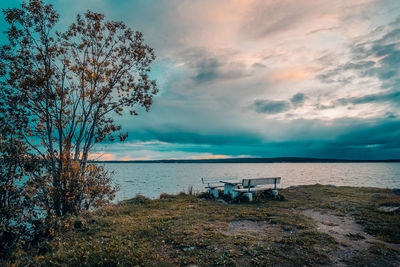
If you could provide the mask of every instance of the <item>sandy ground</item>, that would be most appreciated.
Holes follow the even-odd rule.
[[[226,235],[237,235],[242,234],[256,237],[260,235],[266,236],[272,240],[278,240],[285,236],[291,233],[288,231],[283,231],[278,227],[267,222],[263,221],[241,220],[230,221],[228,228],[220,231],[222,233]]]
[[[390,248],[400,250],[400,245],[389,243],[379,240],[363,231],[363,227],[355,222],[353,218],[349,216],[341,217],[331,214],[323,214],[317,211],[311,210],[306,210],[302,213],[313,220],[317,226],[317,230],[330,235],[338,241],[340,245],[339,250],[333,252],[330,256],[336,267],[337,266],[348,266],[343,262],[349,259],[363,251],[368,249],[373,243],[380,243]],[[400,258],[398,258],[398,266],[400,266]]]
[[[365,232],[360,224],[356,223],[352,217],[348,216],[339,216],[327,213],[323,213],[313,210],[305,210],[301,213],[314,221],[317,230],[333,237],[339,244],[339,249],[331,252],[330,257],[335,266],[348,266],[345,262],[355,256],[367,251],[369,247],[375,243],[382,244],[390,248],[400,251],[400,244],[393,244],[379,240]],[[226,235],[240,235],[242,234],[256,237],[261,235],[266,236],[273,241],[281,239],[293,233],[289,231],[283,231],[278,227],[269,223],[264,221],[242,220],[236,220],[229,222],[228,227],[220,225],[218,227],[220,232]],[[398,261],[393,264],[393,266],[400,266],[400,257],[398,257]]]

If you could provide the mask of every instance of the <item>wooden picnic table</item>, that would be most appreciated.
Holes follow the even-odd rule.
[[[233,177],[229,180],[212,179],[202,178],[202,183],[207,185],[206,187],[210,195],[211,195],[215,198],[219,198],[218,188],[223,187],[224,189],[224,195],[228,195],[233,199],[242,194],[248,197],[249,201],[252,201],[254,193],[268,189],[264,185],[274,184],[274,188],[272,190],[272,194],[278,197],[277,184],[280,183],[281,177],[272,177],[264,178],[266,177],[254,178],[245,178],[241,180],[237,180],[237,177]]]
[[[239,193],[233,190],[240,188],[242,185],[242,181],[237,180],[235,181],[222,181],[222,180],[219,182],[224,184],[224,195],[229,195],[232,197],[230,198],[235,198]]]

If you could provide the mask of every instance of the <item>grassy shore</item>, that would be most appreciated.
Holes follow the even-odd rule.
[[[387,189],[344,187],[314,185],[288,188],[278,191],[285,199],[280,201],[260,197],[256,203],[223,203],[188,194],[170,195],[161,195],[160,199],[152,200],[140,196],[77,218],[71,218],[65,233],[49,241],[43,241],[28,249],[16,251],[10,261],[2,264],[31,265],[54,265],[127,266],[134,265],[157,266],[208,266],[219,265],[242,266],[254,265],[266,266],[270,265],[287,266],[343,265],[358,266],[400,266],[400,210],[394,211],[391,207],[400,207],[400,197]]]

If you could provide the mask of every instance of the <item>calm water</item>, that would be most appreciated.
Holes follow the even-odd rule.
[[[195,190],[202,191],[204,187],[201,183],[201,177],[236,177],[240,178],[249,177],[273,177],[278,176],[282,177],[281,183],[278,188],[288,187],[294,185],[302,185],[319,183],[322,184],[331,184],[341,186],[358,186],[388,188],[400,188],[400,163],[277,163],[255,164],[181,164],[146,163],[142,164],[138,163],[108,163],[104,165],[107,169],[115,172],[114,180],[119,184],[121,189],[117,194],[116,200],[119,201],[133,197],[137,194],[141,194],[153,198],[157,198],[162,192],[173,194],[188,190],[189,186],[193,186]]]

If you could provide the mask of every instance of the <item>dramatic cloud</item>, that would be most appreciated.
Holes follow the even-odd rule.
[[[281,113],[286,111],[289,110],[290,106],[289,102],[283,101],[263,100],[255,100],[251,107],[253,109],[258,113],[271,114]]]
[[[74,0],[66,1],[50,1],[61,14],[60,29],[72,22],[76,14],[91,10],[105,14],[107,18],[123,21],[133,28],[143,32],[146,42],[155,49],[157,59],[152,69],[151,77],[157,80],[160,90],[149,113],[140,110],[137,118],[126,115],[116,118],[130,135],[125,143],[102,144],[93,155],[116,159],[205,158],[251,156],[257,157],[298,156],[346,158],[400,158],[400,119],[400,1],[370,0],[336,1],[327,0],[311,1],[286,0],[276,1],[246,0],[194,0],[190,1],[172,0],[148,1]],[[3,1],[1,8],[18,5],[18,1],[10,3]]]
[[[292,108],[295,109],[303,106],[307,98],[303,93],[297,93],[290,98],[290,102],[288,101],[266,100],[256,100],[250,105],[250,109],[251,109],[258,113],[265,114],[272,114],[283,113],[288,111]]]

